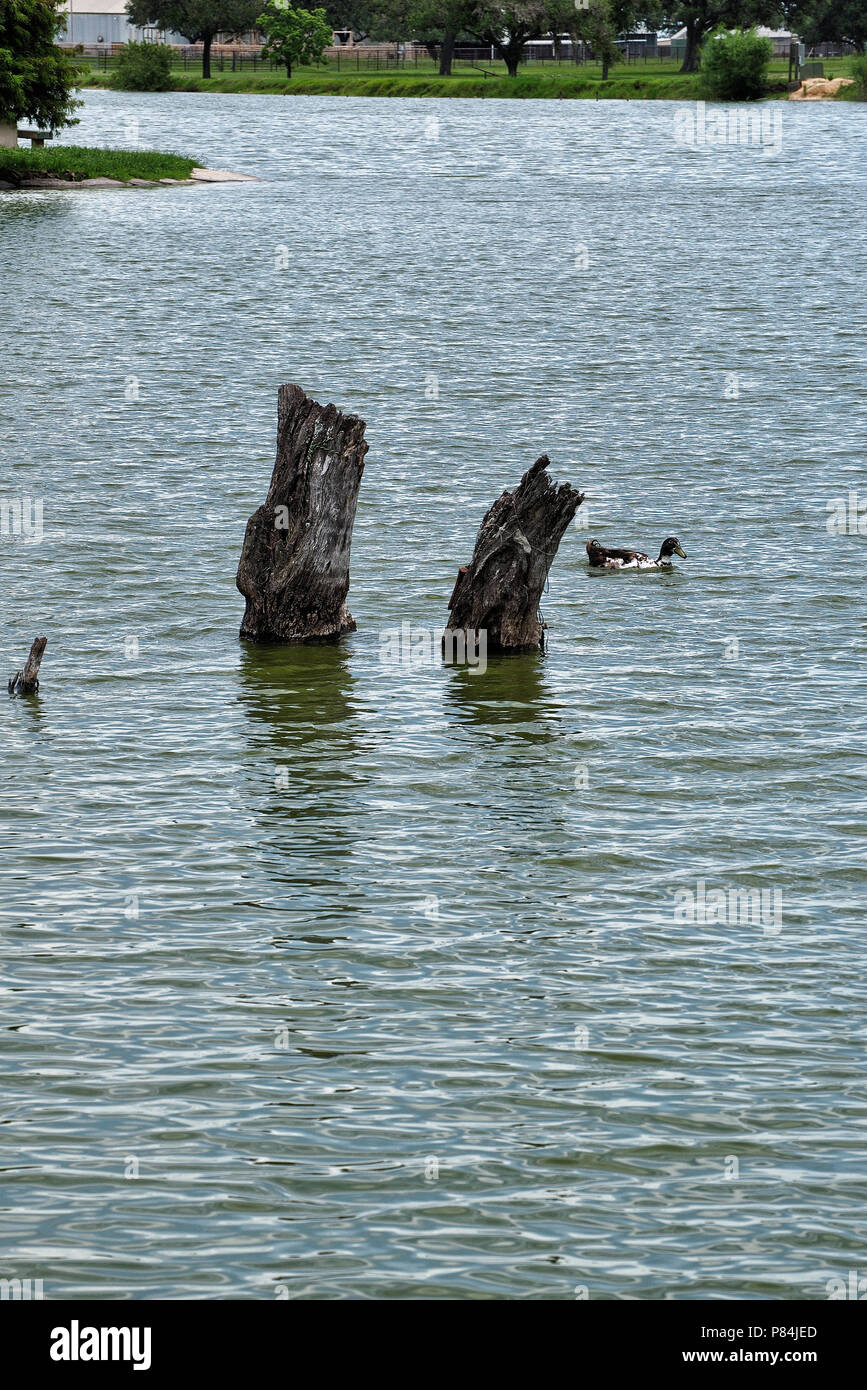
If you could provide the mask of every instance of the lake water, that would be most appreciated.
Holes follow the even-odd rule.
[[[829,1278],[867,1271],[864,1054],[865,743],[864,478],[867,107],[781,104],[782,148],[679,144],[674,103],[407,101],[90,93],[72,141],[170,148],[263,181],[212,188],[1,195],[3,500],[43,502],[42,540],[4,534],[3,677],[22,663],[34,635],[48,635],[40,697],[3,706],[2,1277],[43,1278],[46,1298],[826,1298]],[[287,380],[366,418],[370,445],[355,529],[350,603],[359,631],[334,647],[259,649],[240,644],[235,572],[246,520],[264,498],[273,465],[277,385]],[[491,660],[485,672],[383,662],[383,633],[402,624],[436,630],[486,507],[542,453],[588,496],[551,569],[546,656]],[[689,554],[671,574],[593,578],[586,573],[585,539],[653,550],[673,532]],[[836,498],[856,509],[834,534]]]

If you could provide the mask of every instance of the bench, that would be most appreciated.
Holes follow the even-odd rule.
[[[18,139],[30,139],[31,148],[42,148],[47,140],[53,139],[53,132],[24,128],[18,128],[17,133]]]

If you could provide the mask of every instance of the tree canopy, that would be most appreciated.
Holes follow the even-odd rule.
[[[867,44],[867,3],[863,0],[803,0],[789,9],[790,21],[801,39],[809,45],[824,43],[850,43],[863,53]]]
[[[406,38],[410,31],[408,19],[410,0],[325,0],[323,7],[328,22],[332,30],[349,29],[360,39],[379,42],[397,41]]]
[[[74,99],[73,90],[78,71],[74,63],[54,42],[57,32],[65,26],[65,16],[58,12],[56,0],[0,0],[0,121],[11,124],[23,119],[34,122],[41,128],[53,130],[76,123],[73,113],[79,103]]]
[[[210,52],[212,42],[217,33],[236,36],[255,27],[256,18],[261,9],[261,0],[128,0],[126,11],[131,23],[139,27],[153,26],[163,30],[172,30],[182,35],[191,43],[203,43],[203,77],[210,77]]]
[[[493,46],[506,65],[509,76],[516,76],[525,45],[529,40],[541,37],[550,31],[550,6],[547,0],[507,0],[503,3],[478,0],[467,25],[469,32],[480,41]]]
[[[660,17],[666,27],[686,27],[686,49],[681,71],[692,72],[698,69],[701,44],[705,36],[719,27],[727,29],[747,29],[756,24],[771,24],[779,20],[781,11],[779,0],[663,0]]]
[[[570,31],[574,39],[579,38],[591,45],[594,56],[602,62],[602,80],[607,80],[609,66],[618,60],[620,54],[615,42],[618,34],[632,28],[634,21],[633,8],[618,0],[588,0],[587,4],[575,9]]]
[[[465,30],[474,10],[473,0],[411,0],[407,16],[408,33],[414,39],[426,44],[433,57],[438,46],[440,58],[440,74],[445,75],[450,74],[455,41],[458,35]]]
[[[326,19],[325,11],[319,7],[313,11],[293,7],[288,0],[272,0],[257,18],[255,23],[266,34],[266,43],[262,51],[263,56],[275,58],[285,65],[287,77],[291,78],[293,65],[307,65],[322,61],[324,48],[332,42],[332,30]]]

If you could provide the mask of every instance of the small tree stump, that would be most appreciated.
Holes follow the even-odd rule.
[[[247,602],[239,636],[253,641],[282,643],[335,639],[357,627],[345,601],[348,592],[351,539],[358,494],[368,445],[364,440],[365,422],[355,415],[343,415],[332,403],[324,407],[311,399],[296,385],[282,385],[278,394],[277,456],[266,501],[248,520],[236,581]]]
[[[549,458],[544,454],[525,474],[514,492],[505,491],[485,515],[477,538],[471,564],[460,568],[449,604],[450,614],[446,630],[473,632],[487,630],[487,651],[521,651],[544,647],[544,627],[538,607],[549,570],[565,531],[585,496],[567,484],[556,486],[548,477]]]
[[[8,692],[13,695],[28,695],[36,693],[39,688],[38,674],[47,643],[47,638],[41,637],[34,640],[24,669],[18,671],[8,679]]]

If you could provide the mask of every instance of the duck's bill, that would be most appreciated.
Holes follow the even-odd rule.
[[[687,558],[687,554],[679,544],[674,551],[679,557],[683,558]]]

